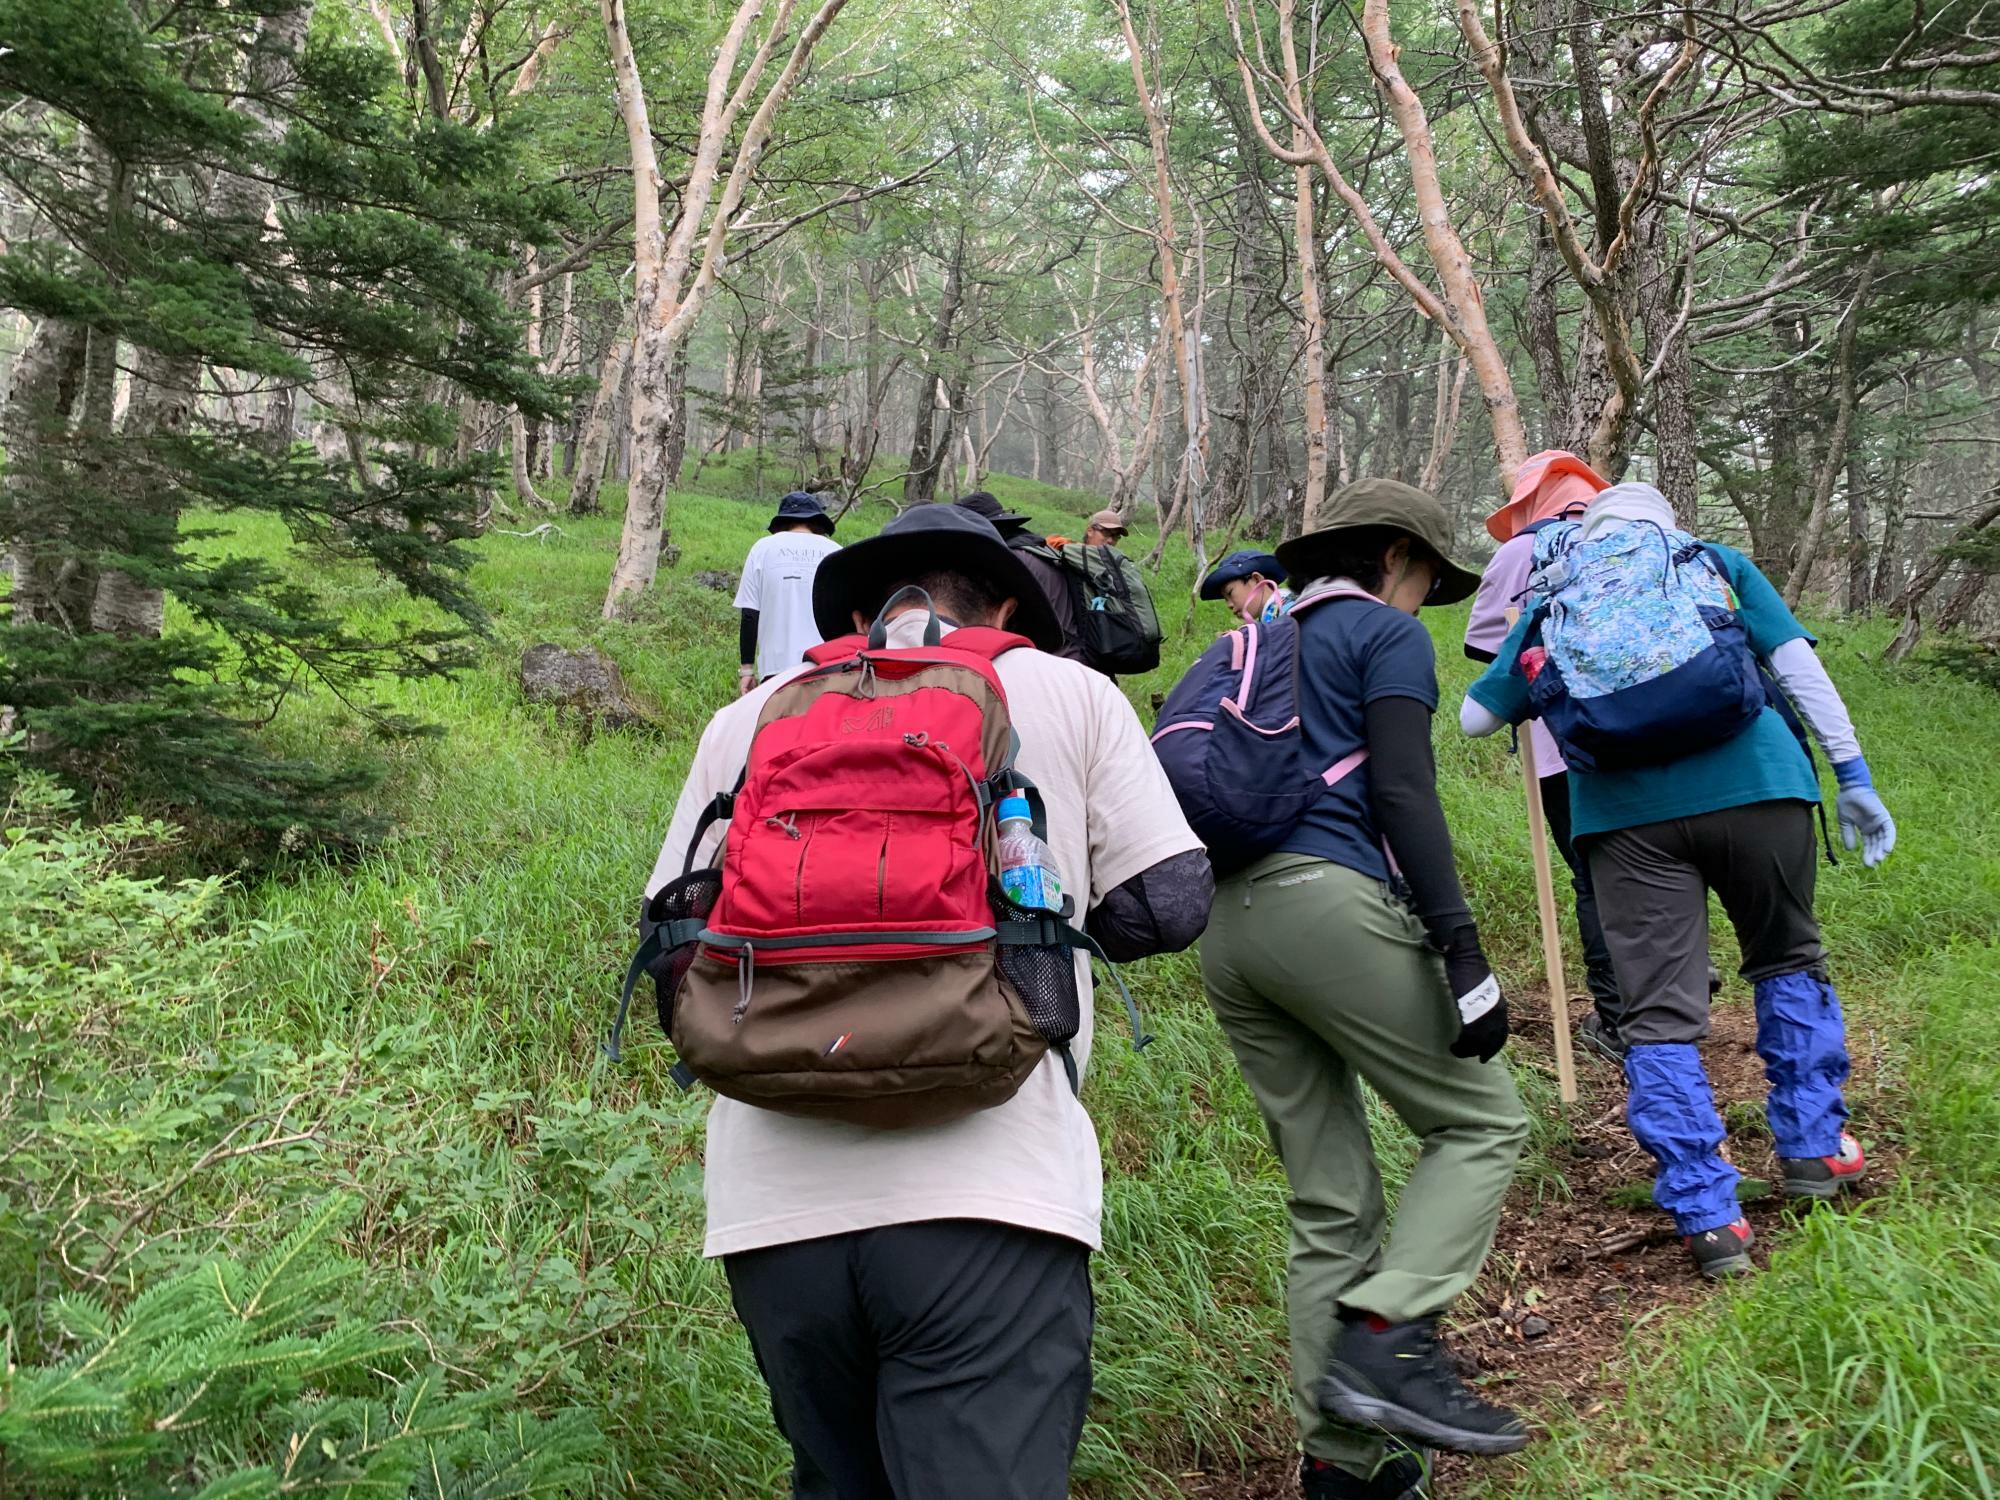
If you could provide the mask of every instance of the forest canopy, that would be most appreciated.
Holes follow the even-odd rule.
[[[253,4],[3,0],[0,15],[0,364],[5,393],[0,546],[12,560],[0,693],[32,754],[80,778],[264,828],[333,827],[364,770],[282,757],[254,734],[297,691],[334,691],[386,734],[418,727],[370,703],[371,679],[452,671],[481,615],[463,580],[472,536],[626,499],[603,614],[624,614],[674,561],[672,494],[710,474],[767,494],[803,485],[844,508],[948,499],[1003,471],[1082,492],[1186,534],[1201,558],[1226,538],[1296,534],[1350,478],[1396,476],[1445,496],[1468,539],[1530,452],[1573,448],[1609,476],[1650,479],[1702,533],[1741,544],[1787,593],[1901,618],[1900,654],[1926,629],[1985,629],[1996,422],[1992,155],[2000,65],[1980,6],[1891,0],[1672,7],[1536,0],[1505,6],[1226,0],[1219,4],[745,0],[734,8],[651,0],[258,0]],[[423,603],[393,628],[358,632],[319,591],[314,558],[356,558]],[[290,537],[287,568],[228,539],[259,515]]]

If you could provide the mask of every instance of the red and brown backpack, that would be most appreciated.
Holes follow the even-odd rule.
[[[680,1057],[676,1078],[773,1111],[881,1127],[940,1123],[1010,1099],[1052,1046],[1076,1081],[1067,1047],[1081,1023],[1073,950],[1096,946],[1061,913],[1034,912],[1011,904],[999,886],[993,806],[1001,792],[1027,793],[1043,836],[1041,799],[1013,768],[1016,741],[995,659],[1030,642],[996,628],[962,627],[945,639],[933,610],[921,647],[887,648],[885,625],[814,648],[812,669],[783,683],[763,706],[740,785],[705,808],[690,844],[686,869],[648,901],[649,932],[630,965],[608,1051],[613,1058],[631,993],[642,972],[654,976],[662,1024]],[[726,818],[730,828],[719,870],[691,868],[707,828]]]

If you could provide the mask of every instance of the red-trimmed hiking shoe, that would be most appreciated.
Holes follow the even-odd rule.
[[[1866,1174],[1866,1159],[1860,1144],[1851,1135],[1842,1132],[1839,1153],[1829,1156],[1805,1158],[1779,1158],[1784,1196],[1795,1198],[1831,1199],[1856,1187]]]
[[[1683,1239],[1697,1268],[1705,1278],[1718,1279],[1748,1273],[1755,1269],[1748,1252],[1755,1238],[1747,1219],[1739,1220]]]

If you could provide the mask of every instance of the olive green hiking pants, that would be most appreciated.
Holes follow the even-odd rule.
[[[1290,1187],[1291,1232],[1287,1287],[1295,1409],[1307,1454],[1365,1473],[1380,1459],[1381,1439],[1323,1417],[1315,1397],[1336,1330],[1338,1304],[1398,1321],[1438,1314],[1470,1287],[1487,1255],[1528,1127],[1507,1068],[1450,1055],[1459,1024],[1442,965],[1414,914],[1383,883],[1343,866],[1304,855],[1279,853],[1220,884],[1200,950],[1207,995],[1263,1114]],[[1384,1197],[1359,1086],[1364,1079],[1421,1142],[1420,1156],[1400,1195],[1393,1237],[1388,1235]]]

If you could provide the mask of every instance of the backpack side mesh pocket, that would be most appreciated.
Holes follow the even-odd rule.
[[[992,897],[1000,932],[996,957],[1001,974],[1014,989],[1036,1032],[1052,1046],[1067,1046],[1080,1031],[1081,1001],[1076,974],[1075,943],[1063,939],[1061,917],[1018,906],[996,888]],[[1043,928],[1040,942],[1030,930],[1030,924]]]
[[[660,889],[648,903],[647,918],[664,930],[682,922],[689,926],[678,930],[697,932],[715,906],[721,889],[721,870],[705,869],[684,874]],[[646,967],[654,983],[658,1019],[663,1034],[671,1036],[674,999],[699,947],[692,935],[686,941],[663,945],[659,954]]]
[[[670,1037],[676,995],[699,950],[698,937],[719,897],[723,875],[718,867],[688,871],[660,888],[648,899],[641,919],[642,941],[627,970],[614,1023],[602,1049],[613,1063],[622,1059],[621,1041],[631,998],[641,974],[651,977],[655,988],[656,1011],[662,1032]]]

